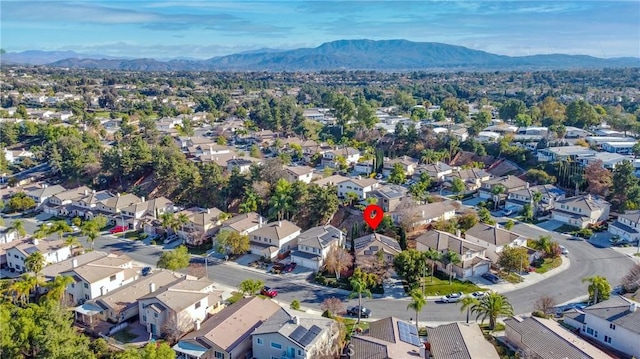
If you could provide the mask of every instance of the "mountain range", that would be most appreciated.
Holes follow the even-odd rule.
[[[97,55],[89,55],[68,51],[63,52],[29,51],[3,54],[0,59],[5,64],[19,64],[42,65],[54,67],[106,69],[136,71],[296,71],[351,70],[401,71],[416,70],[528,70],[627,67],[640,67],[640,58],[627,57],[606,59],[583,55],[568,55],[558,54],[523,56],[506,56],[449,44],[426,42],[413,42],[405,40],[340,40],[326,43],[314,48],[302,48],[289,50],[265,49],[256,50],[202,60],[186,59],[175,59],[164,61],[146,58],[120,58]]]

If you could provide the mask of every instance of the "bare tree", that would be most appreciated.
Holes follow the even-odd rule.
[[[195,324],[187,313],[184,311],[178,314],[171,313],[162,328],[165,339],[172,345],[176,343],[183,335],[190,331],[194,329]]]
[[[337,247],[333,247],[329,252],[325,261],[324,267],[327,271],[335,273],[336,278],[340,279],[340,273],[344,270],[349,268],[353,263],[353,256],[348,252],[342,248]]]
[[[534,308],[539,311],[545,314],[545,315],[549,315],[553,313],[553,309],[557,304],[555,298],[546,295],[541,297],[534,303]]]
[[[209,237],[206,232],[207,231],[194,231],[189,235],[190,237],[190,241],[194,246],[198,246],[203,244],[206,243],[209,238]]]
[[[404,198],[400,203],[395,210],[398,221],[399,226],[403,228],[407,232],[412,231],[414,223],[419,219],[419,214],[417,210],[416,211],[417,204],[414,200],[409,198]]]
[[[623,278],[622,277],[621,283],[623,287],[626,292],[632,293],[640,289],[640,264],[635,264]]]
[[[332,316],[345,312],[345,307],[343,302],[339,299],[335,297],[329,297],[324,300],[321,305],[321,310],[326,311]]]
[[[204,265],[199,263],[194,263],[190,264],[187,270],[189,275],[199,278],[202,278],[206,276],[206,270]]]
[[[356,259],[356,266],[364,272],[368,273],[372,273],[376,275],[378,284],[381,284],[387,279],[391,276],[391,272],[392,268],[384,259],[384,253],[381,249],[373,256],[361,256]]]

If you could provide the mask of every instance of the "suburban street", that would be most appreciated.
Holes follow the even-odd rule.
[[[568,269],[533,285],[505,293],[514,307],[516,314],[532,312],[535,301],[543,295],[554,297],[559,304],[587,294],[587,285],[581,281],[585,278],[596,275],[605,276],[612,286],[616,286],[634,262],[626,256],[609,248],[598,248],[585,241],[571,241],[559,233],[551,232],[529,224],[517,223],[511,231],[535,239],[542,235],[550,235],[569,250],[571,265]],[[320,311],[320,304],[326,297],[337,297],[346,301],[346,306],[357,305],[357,299],[346,300],[348,293],[343,290],[323,287],[308,283],[305,279],[308,273],[275,275],[262,272],[234,263],[227,263],[210,258],[208,268],[209,279],[228,287],[236,287],[242,280],[250,278],[263,280],[267,286],[275,288],[279,293],[276,299],[285,302],[290,302],[294,299],[298,299],[303,307]],[[93,245],[96,251],[124,253],[136,261],[151,266],[155,265],[162,251],[161,247],[146,245],[139,241],[132,241],[108,235],[98,238]],[[363,304],[372,310],[374,318],[393,316],[408,319],[415,316],[415,312],[407,310],[408,298],[363,298]],[[440,322],[464,320],[467,313],[460,313],[460,304],[444,304],[430,300],[420,316],[420,321],[433,322]],[[39,226],[35,219],[25,219],[25,229],[32,234]],[[203,263],[203,257],[193,257],[192,262]],[[91,247],[82,236],[79,241],[87,248]],[[12,219],[5,219],[6,225],[10,225]]]

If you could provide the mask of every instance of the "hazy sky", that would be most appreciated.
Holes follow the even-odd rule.
[[[430,1],[364,1],[354,0],[332,1],[187,1],[101,1],[95,0],[73,1],[24,1],[2,0],[0,7],[1,47],[8,51],[39,50],[73,50],[77,52],[117,56],[166,58],[175,57],[205,58],[261,48],[282,48],[315,47],[325,42],[341,39],[404,39],[416,41],[449,43],[506,55],[521,55],[545,53],[587,54],[599,57],[640,56],[640,0],[618,1],[524,1],[514,0],[477,2],[460,0]]]

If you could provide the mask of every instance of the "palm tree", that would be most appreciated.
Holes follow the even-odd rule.
[[[370,298],[372,297],[372,294],[368,288],[366,282],[361,278],[352,278],[350,282],[351,288],[352,286],[352,291],[349,295],[349,299],[358,296],[358,318],[357,323],[361,322],[362,304],[362,299],[363,295]]]
[[[535,219],[537,217],[538,209],[539,204],[543,197],[541,192],[535,191],[533,192],[532,193],[532,199],[534,206],[533,210],[534,216]]]
[[[433,282],[434,273],[435,271],[435,265],[437,261],[441,261],[442,259],[442,253],[434,249],[431,248],[424,253],[425,257],[425,258],[429,260],[431,265],[431,282]]]
[[[61,241],[64,233],[68,233],[73,231],[72,229],[65,220],[58,220],[60,221],[55,221],[51,227],[50,226],[49,233],[51,234],[56,233]]]
[[[187,214],[183,213],[179,213],[175,221],[177,225],[179,225],[183,234],[183,236],[185,235],[184,232],[184,225],[190,222],[189,216]]]
[[[33,237],[33,238],[38,239],[43,239],[47,237],[49,233],[49,230],[47,226],[44,223],[40,225],[39,229],[34,232]]]
[[[66,290],[66,288],[74,282],[73,278],[70,276],[62,276],[58,275],[51,281],[44,285],[49,289],[46,295],[47,299],[51,300],[55,300],[60,303],[64,297]]]
[[[174,228],[174,224],[173,224],[175,221],[174,214],[170,212],[165,212],[160,215],[161,226],[167,231],[170,229]]]
[[[476,320],[482,318],[482,322],[488,318],[489,320],[489,329],[492,330],[495,328],[496,321],[499,316],[513,316],[513,308],[506,297],[504,295],[494,292],[490,292],[479,301],[479,303],[471,307],[471,312],[477,315]]]
[[[11,286],[9,290],[14,292],[16,300],[20,300],[23,305],[27,304],[30,293],[37,287],[40,282],[39,277],[26,273],[21,276],[20,280],[15,281]]]
[[[92,251],[94,249],[94,245],[95,239],[99,238],[100,232],[98,227],[91,221],[87,222],[85,222],[81,229],[81,234],[87,237],[87,241],[90,243]]]
[[[494,203],[494,210],[497,210],[500,203],[500,195],[504,193],[507,189],[503,186],[501,185],[497,185],[493,187],[491,191],[493,195]]]
[[[65,238],[65,245],[69,247],[70,251],[72,251],[74,246],[79,246],[80,244],[80,243],[77,237],[73,236],[72,236]]]
[[[8,226],[9,231],[15,231],[18,235],[18,239],[24,238],[23,237],[27,234],[26,230],[24,226],[24,221],[22,220],[16,220],[14,221],[13,221],[9,227]]]
[[[542,250],[547,256],[551,254],[553,249],[553,242],[550,236],[540,236],[538,240],[536,241],[535,242],[536,249]]]
[[[418,289],[413,289],[410,294],[411,298],[411,302],[408,304],[407,309],[412,309],[416,311],[416,329],[419,330],[419,314],[423,308],[427,303],[426,297],[423,291]]]
[[[468,324],[470,320],[470,316],[471,308],[479,303],[478,299],[475,298],[470,296],[469,296],[463,298],[461,302],[462,304],[460,311],[462,312],[466,310],[467,311],[466,318],[466,323]]]
[[[45,266],[46,262],[44,255],[39,251],[35,251],[27,256],[25,259],[25,267],[27,271],[35,273],[36,277],[40,273],[44,266]]]
[[[575,185],[575,196],[579,195],[579,189],[582,185],[584,182],[584,175],[581,173],[574,173],[569,177],[570,181],[573,181]]]
[[[453,270],[453,265],[461,263],[461,260],[457,252],[448,251],[443,255],[441,260],[444,262],[446,267],[449,266],[449,284],[453,283],[452,282]]]

